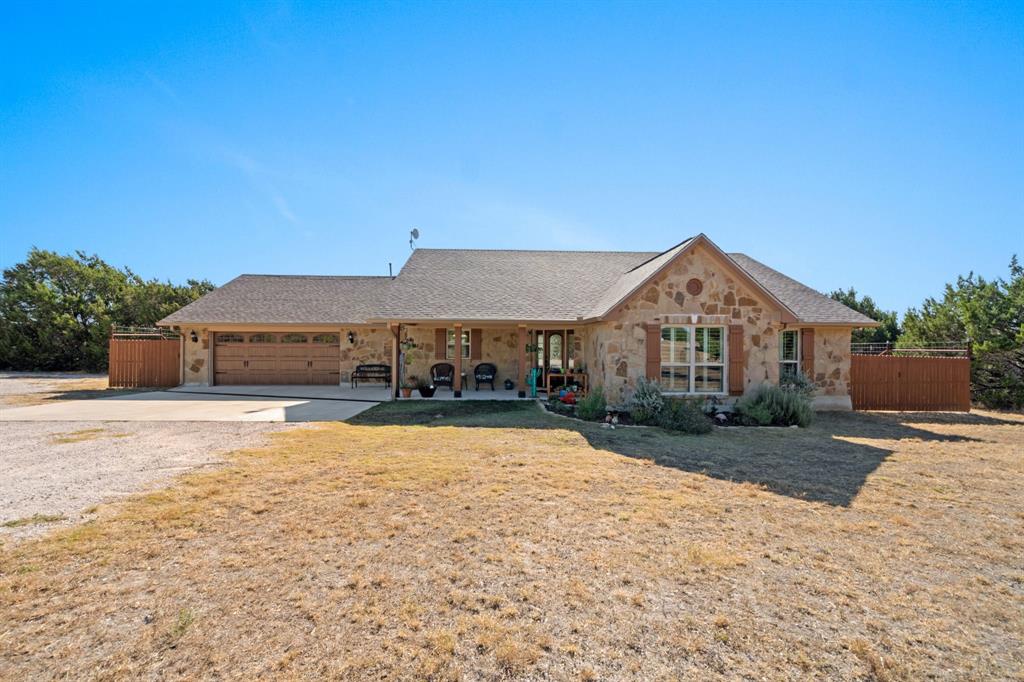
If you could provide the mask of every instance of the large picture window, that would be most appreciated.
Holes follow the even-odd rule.
[[[725,389],[725,339],[724,326],[663,326],[661,332],[661,386],[664,391],[680,393],[723,393]]]
[[[446,358],[452,361],[455,357],[455,334],[454,329],[447,329],[447,343]],[[470,358],[470,330],[464,329],[462,332],[462,358],[466,359]]]
[[[780,341],[779,345],[780,353],[780,379],[797,375],[799,372],[799,330],[785,330],[780,333]]]

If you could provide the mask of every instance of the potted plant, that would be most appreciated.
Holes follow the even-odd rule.
[[[436,390],[435,386],[425,379],[416,379],[416,387],[422,398],[430,398],[434,396]]]
[[[413,388],[417,386],[419,380],[414,376],[409,376],[403,380],[400,388],[401,396],[404,398],[410,398]]]

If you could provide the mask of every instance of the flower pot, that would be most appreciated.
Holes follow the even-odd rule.
[[[434,396],[436,390],[436,386],[430,386],[428,387],[419,387],[418,391],[422,398],[430,398]]]
[[[406,388],[404,387],[400,389],[401,395],[404,398],[411,398],[412,388]]]

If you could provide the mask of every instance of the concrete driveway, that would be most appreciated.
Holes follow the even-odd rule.
[[[354,390],[336,386],[235,386],[230,387],[196,388],[183,387],[176,389],[129,394],[88,400],[70,400],[38,405],[0,409],[0,421],[217,421],[296,422],[345,420],[375,405],[387,396],[387,390],[369,387]]]

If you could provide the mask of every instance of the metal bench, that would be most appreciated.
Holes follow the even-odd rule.
[[[362,365],[357,365],[355,369],[351,374],[350,379],[352,389],[357,388],[359,381],[384,381],[386,389],[391,387],[391,366],[386,364],[364,364]]]

